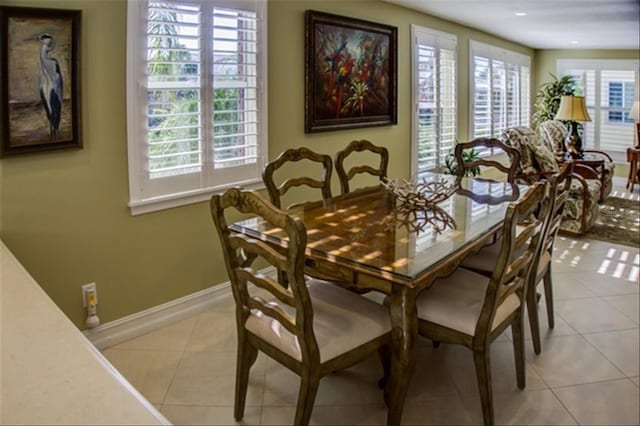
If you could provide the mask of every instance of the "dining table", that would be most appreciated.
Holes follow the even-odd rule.
[[[367,187],[327,199],[299,205],[288,212],[299,217],[306,227],[307,239],[305,266],[305,273],[335,283],[344,283],[355,291],[377,291],[386,295],[392,329],[392,339],[389,374],[384,394],[388,409],[387,425],[401,425],[403,405],[416,360],[415,349],[418,332],[416,298],[437,280],[453,273],[465,257],[498,238],[508,206],[523,194],[523,187],[511,183],[433,173],[428,173],[411,180],[391,180],[385,185]],[[238,221],[229,226],[232,232],[242,233],[267,242],[280,249],[286,248],[287,241],[282,230],[272,226],[260,218],[256,217]],[[411,200],[416,200],[416,193],[422,205],[411,205]],[[438,201],[434,206],[428,203],[429,199]]]

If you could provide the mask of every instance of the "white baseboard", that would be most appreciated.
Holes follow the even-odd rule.
[[[226,282],[188,295],[134,314],[119,319],[82,332],[99,350],[107,348],[166,326],[178,321],[198,314],[212,307],[224,299],[231,297],[230,283]]]
[[[84,335],[97,349],[101,350],[153,331],[181,320],[198,314],[213,307],[218,303],[232,298],[230,281],[223,283],[188,295],[134,314],[130,315],[94,328],[83,331]],[[271,266],[260,270],[264,274],[276,278],[275,267]]]

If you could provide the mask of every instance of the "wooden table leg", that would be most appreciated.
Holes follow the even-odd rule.
[[[417,324],[416,293],[414,289],[402,286],[393,289],[389,302],[389,306],[392,325],[392,341],[391,368],[388,391],[388,426],[400,425],[401,421],[404,402],[415,364],[415,346],[417,335]]]

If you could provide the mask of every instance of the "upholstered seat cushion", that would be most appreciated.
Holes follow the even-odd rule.
[[[418,318],[438,324],[464,333],[473,336],[484,303],[486,290],[490,281],[487,277],[463,268],[459,268],[451,276],[437,280],[431,288],[422,292],[418,298],[417,303]],[[492,330],[502,323],[507,317],[519,308],[520,300],[516,294],[510,294],[497,309],[492,326]]]
[[[306,283],[312,300],[313,310],[313,327],[320,353],[320,362],[325,362],[345,353],[386,333],[391,330],[389,314],[385,307],[371,300],[327,282],[315,279],[308,279]],[[288,354],[296,360],[302,360],[300,347],[297,337],[284,328],[278,321],[261,313],[255,309],[248,318],[245,324],[247,330]],[[275,299],[268,304],[278,305],[287,313],[295,316],[295,310]]]
[[[498,258],[501,243],[499,242],[483,247],[480,251],[465,258],[460,266],[477,271],[490,272],[494,270],[497,258]],[[551,260],[551,256],[548,251],[544,251],[538,264],[537,275],[539,275],[545,267]],[[521,254],[525,248],[523,247],[519,251]]]

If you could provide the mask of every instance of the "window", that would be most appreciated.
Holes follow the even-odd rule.
[[[455,143],[456,135],[456,36],[412,25],[413,48],[412,53],[412,103],[414,107],[412,133],[412,174],[415,175],[444,165],[445,158],[450,152]]]
[[[471,41],[470,45],[471,59],[471,113],[471,134],[473,138],[484,137],[499,137],[505,129],[516,126],[529,125],[530,105],[530,57],[493,46]]]
[[[583,124],[583,139],[585,148],[603,150],[613,155],[615,159],[622,160],[625,156],[615,153],[624,153],[633,142],[633,120],[628,117],[633,103],[638,98],[639,70],[640,64],[639,60],[580,60],[568,59],[557,61],[558,75],[572,75],[576,77],[577,92],[585,97],[591,121]]]
[[[261,182],[260,173],[267,152],[266,105],[266,1],[215,1],[194,0],[144,1],[130,0],[128,4],[127,112],[128,122],[130,205],[133,214],[206,200],[213,192],[235,185],[251,186]]]
[[[609,109],[608,114],[608,119],[609,123],[633,123],[633,119],[629,118],[629,113],[634,101],[634,87],[632,81],[610,81],[608,84],[608,96],[609,100],[608,105]]]

